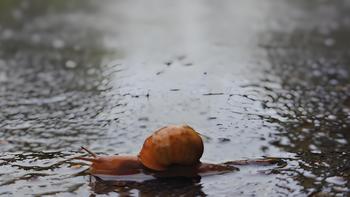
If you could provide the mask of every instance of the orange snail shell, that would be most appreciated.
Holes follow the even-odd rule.
[[[199,135],[194,129],[187,125],[182,125],[178,126],[174,125],[170,125],[162,128],[158,130],[146,139],[140,152],[138,156],[141,163],[146,167],[152,170],[161,171],[166,170],[169,166],[174,165],[189,165],[187,166],[195,165],[200,163],[200,159],[203,153],[204,148],[202,139]]]

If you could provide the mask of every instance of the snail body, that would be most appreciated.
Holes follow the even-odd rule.
[[[126,155],[123,156],[119,155],[114,155],[112,156],[97,156],[93,158],[79,158],[79,159],[88,161],[92,162],[89,171],[92,174],[119,175],[128,175],[140,173],[143,167],[136,156]]]

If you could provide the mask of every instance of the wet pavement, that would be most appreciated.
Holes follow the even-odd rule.
[[[256,0],[240,1],[185,1],[119,1],[105,0],[101,1],[61,0],[46,1],[5,0],[0,2],[0,192],[2,196],[45,195],[71,196],[126,195],[152,196],[156,195],[213,196],[328,196],[349,194],[350,185],[350,77],[350,3],[346,1],[301,1]],[[143,182],[105,182],[90,176],[84,172],[87,164],[69,159],[80,154],[79,147],[85,146],[100,154],[137,154],[147,136],[154,130],[164,125],[187,123],[205,135],[205,151],[202,160],[216,163],[231,160],[268,156],[284,158],[288,165],[280,169],[273,166],[251,166],[241,167],[239,172],[187,180],[154,180]]]

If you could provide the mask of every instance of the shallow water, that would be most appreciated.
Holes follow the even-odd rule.
[[[133,195],[152,196],[156,195],[275,196],[344,195],[349,192],[350,154],[349,145],[350,105],[349,60],[350,50],[350,4],[346,1],[282,1],[272,0],[261,2],[257,0],[239,1],[166,1],[154,0],[145,2],[133,1],[102,1],[62,0],[44,1],[5,0],[0,2],[0,186],[0,194],[7,196],[38,195],[81,196],[105,194],[114,195]],[[84,173],[87,164],[68,159],[79,154],[79,146],[86,146],[100,154],[137,154],[145,138],[154,130],[164,125],[187,123],[206,136],[203,160],[218,163],[223,161],[266,156],[283,157],[288,165],[283,168],[272,166],[245,166],[238,172],[189,180],[153,180],[142,183],[132,182],[104,182]]]

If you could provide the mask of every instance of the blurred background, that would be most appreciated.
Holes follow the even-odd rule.
[[[80,196],[114,195],[127,196],[181,195],[188,196],[323,196],[346,195],[349,191],[350,181],[350,77],[350,2],[345,0],[334,1],[326,0],[266,0],[217,1],[201,0],[152,0],[148,1],[132,0],[49,0],[1,0],[0,8],[0,195],[7,196],[37,195]],[[137,154],[147,136],[156,129],[166,124],[189,124],[205,136],[205,150],[202,160],[216,163],[231,160],[268,156],[284,158],[288,165],[277,170],[259,166],[242,167],[239,172],[193,180],[150,181],[142,183],[114,183],[99,181],[90,181],[92,177],[81,173],[86,166],[77,167],[77,163],[64,161],[78,153],[80,145],[102,154]]]

